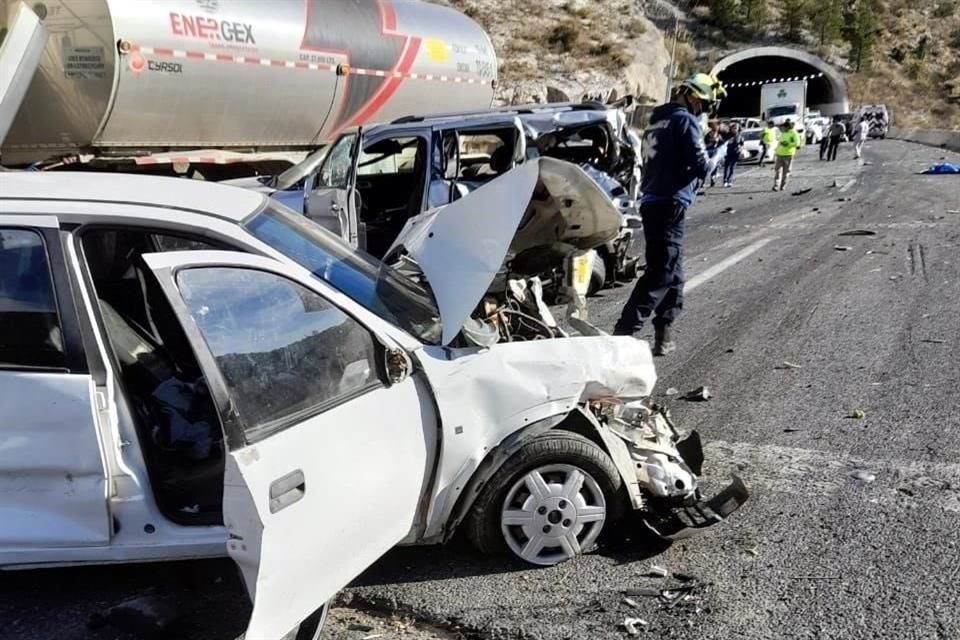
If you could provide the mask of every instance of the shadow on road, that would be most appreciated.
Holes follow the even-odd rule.
[[[423,547],[399,547],[388,553],[350,585],[356,587],[367,587],[398,583],[413,583],[492,575],[506,575],[538,569],[506,553],[501,555],[483,555],[459,536],[447,545]],[[655,536],[637,519],[625,518],[615,529],[603,537],[595,553],[611,559],[619,566],[646,560],[662,553],[672,544]]]
[[[234,640],[244,629],[249,618],[250,605],[235,566],[230,560],[204,560],[153,564],[11,571],[0,574],[0,635],[6,640],[128,640],[163,637],[184,640]],[[112,607],[136,600],[149,603],[159,615],[155,617],[125,610],[122,619],[112,619],[108,613]],[[158,618],[166,619],[169,625],[161,629],[156,628]]]

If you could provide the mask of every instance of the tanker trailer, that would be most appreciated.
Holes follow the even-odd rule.
[[[124,158],[145,166],[166,157],[168,162],[226,162],[244,157],[261,159],[301,157],[345,129],[371,121],[385,121],[412,113],[446,112],[490,107],[496,83],[497,63],[489,36],[473,21],[453,9],[413,0],[118,0],[44,0],[29,3],[50,34],[30,86],[0,150],[5,166],[23,166],[69,155],[108,164]],[[0,28],[12,22],[19,0],[0,0]]]

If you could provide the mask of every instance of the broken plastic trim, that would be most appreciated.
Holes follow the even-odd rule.
[[[733,482],[707,502],[702,500],[692,505],[674,508],[664,513],[644,520],[647,527],[659,537],[669,540],[682,539],[696,532],[721,522],[743,505],[749,497],[749,492],[740,478],[733,474]]]

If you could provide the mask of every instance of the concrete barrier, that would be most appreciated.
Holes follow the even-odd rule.
[[[887,137],[913,142],[944,149],[960,152],[960,131],[948,130],[910,129],[905,129],[894,127],[890,127]]]

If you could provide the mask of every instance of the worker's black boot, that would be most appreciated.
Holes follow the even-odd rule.
[[[676,350],[676,344],[672,339],[670,325],[657,325],[655,328],[655,341],[653,351],[654,356],[665,356]]]

